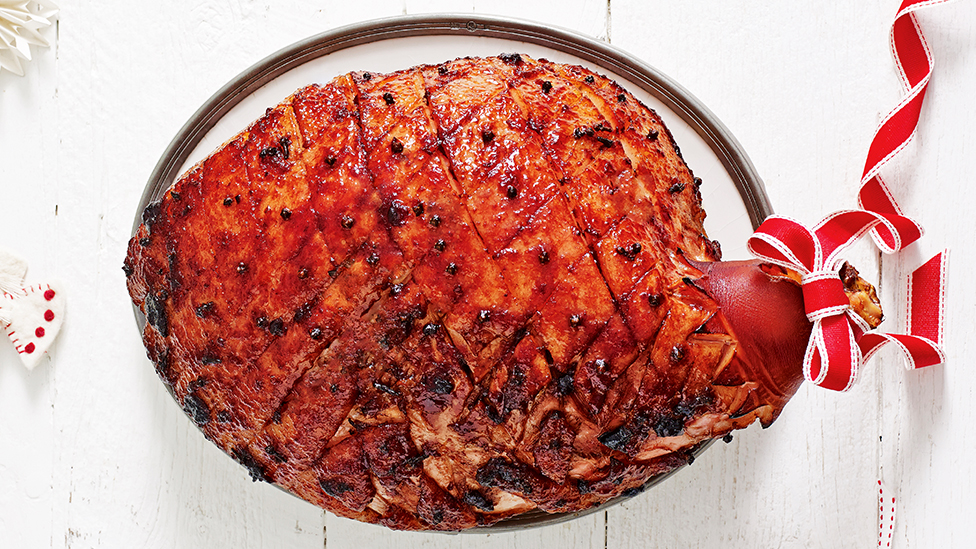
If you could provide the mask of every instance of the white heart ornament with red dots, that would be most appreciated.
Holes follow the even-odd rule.
[[[62,325],[65,307],[63,294],[49,284],[40,284],[16,291],[0,291],[0,328],[3,328],[13,343],[24,365],[31,370],[37,365],[44,353],[48,351]]]

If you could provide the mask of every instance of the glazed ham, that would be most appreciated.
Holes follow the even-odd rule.
[[[721,263],[719,247],[704,234],[700,188],[659,116],[613,82],[589,70],[516,55],[470,58],[388,74],[354,73],[301,89],[185,174],[146,210],[125,262],[129,293],[145,315],[144,343],[159,375],[205,435],[248,468],[254,479],[268,481],[338,515],[397,528],[455,530],[487,525],[532,510],[555,513],[581,510],[639,490],[651,478],[689,462],[702,443],[758,420],[771,424],[803,379],[800,365],[809,331],[799,288],[782,271],[755,263]]]

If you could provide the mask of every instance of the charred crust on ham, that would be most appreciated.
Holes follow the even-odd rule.
[[[272,482],[267,476],[265,468],[251,453],[247,448],[239,447],[233,449],[232,455],[239,463],[245,467],[253,481]]]
[[[165,303],[158,294],[148,293],[145,299],[145,311],[148,324],[154,327],[159,333],[164,338],[168,336],[168,321],[165,307]]]
[[[204,400],[194,393],[189,393],[183,399],[183,406],[184,410],[198,426],[203,426],[209,423],[211,419],[211,413],[209,407]]]

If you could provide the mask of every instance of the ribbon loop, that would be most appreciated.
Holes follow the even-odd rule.
[[[767,218],[750,238],[747,244],[750,251],[758,257],[784,267],[796,270],[802,275],[816,270],[821,263],[822,255],[819,242],[814,232],[798,222],[788,218],[774,215]]]

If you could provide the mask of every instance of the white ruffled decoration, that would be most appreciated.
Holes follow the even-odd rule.
[[[47,39],[42,36],[41,32],[52,24],[59,9],[51,0],[0,0],[0,71],[5,70],[21,76],[25,75],[21,62],[31,60],[30,44],[44,48],[50,45]]]

